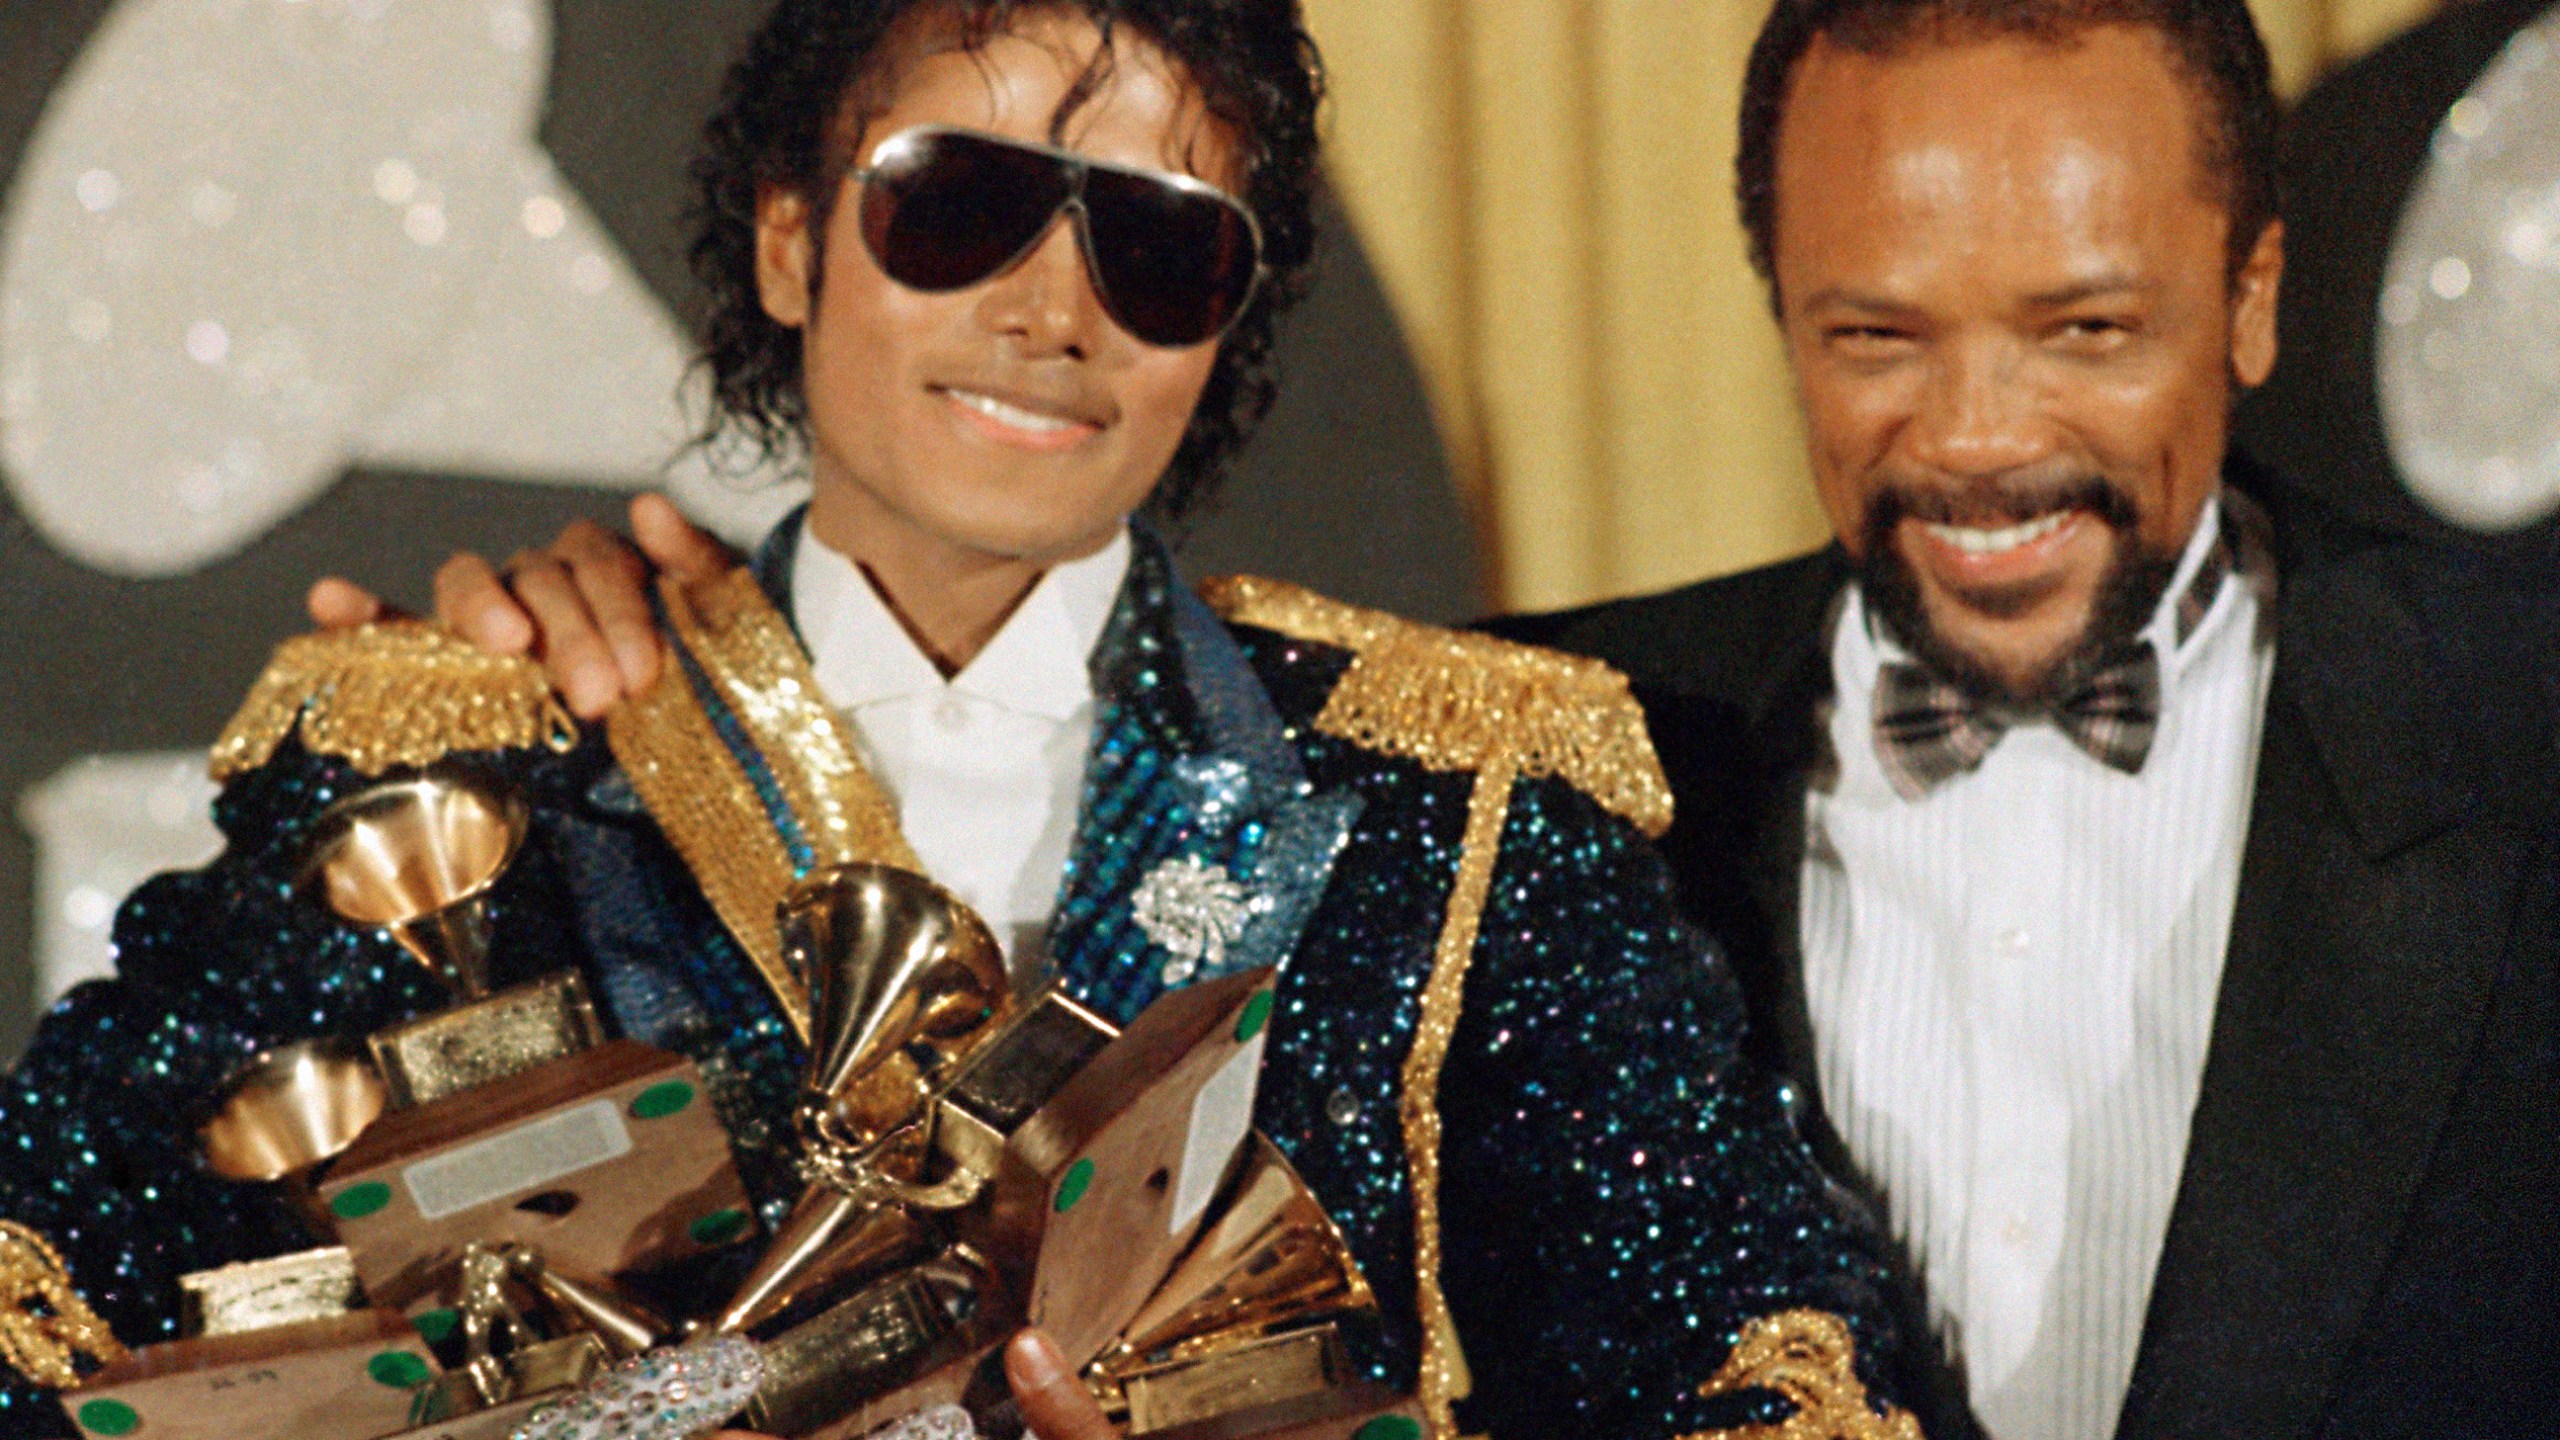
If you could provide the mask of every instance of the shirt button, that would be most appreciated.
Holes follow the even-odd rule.
[[[970,720],[968,708],[965,702],[957,696],[946,694],[938,700],[932,711],[934,722],[940,729],[950,732],[960,731],[968,727]]]
[[[2033,939],[2029,932],[2022,928],[2012,928],[2004,933],[2001,939],[2002,952],[2012,958],[2024,958],[2033,950]]]
[[[1358,1096],[1349,1086],[1342,1086],[1332,1091],[1326,1100],[1325,1112],[1329,1120],[1336,1126],[1348,1126],[1359,1120],[1361,1108]]]
[[[2012,1247],[2023,1248],[2033,1239],[2033,1229],[2024,1217],[2012,1216],[2003,1223],[2000,1234],[2003,1242]]]

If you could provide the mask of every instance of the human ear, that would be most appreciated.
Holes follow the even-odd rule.
[[[2231,284],[2231,364],[2234,377],[2244,389],[2262,384],[2270,373],[2278,355],[2277,310],[2283,263],[2283,226],[2279,220],[2268,222]]]
[[[814,251],[810,207],[798,191],[772,188],[759,193],[756,215],[756,268],[761,305],[770,318],[787,329],[805,326],[810,312]]]

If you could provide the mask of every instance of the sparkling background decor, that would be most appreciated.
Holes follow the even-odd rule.
[[[2519,30],[2468,91],[2448,109],[2434,135],[2432,157],[2401,214],[2380,299],[2378,382],[2382,413],[2394,458],[2416,496],[2451,523],[2486,531],[2506,531],[2535,523],[2560,510],[2560,7]]]
[[[628,490],[659,483],[734,536],[752,532],[793,498],[786,487],[718,479],[679,452],[687,415],[677,397],[700,301],[683,269],[685,166],[727,60],[766,8],[760,0],[33,0],[0,5],[0,635],[12,649],[0,693],[0,1059],[15,1053],[32,1007],[105,961],[106,905],[143,872],[198,860],[213,842],[193,797],[165,824],[190,768],[275,643],[302,627],[300,594],[316,574],[346,572],[417,607],[435,562],[462,545],[501,556],[578,516],[615,517]],[[1281,573],[1359,601],[1449,619],[1481,608],[1475,553],[1410,362],[1357,244],[1331,212],[1324,275],[1281,347],[1291,386],[1227,502],[1185,541],[1190,566]]]

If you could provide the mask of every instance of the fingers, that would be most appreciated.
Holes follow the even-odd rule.
[[[369,590],[343,577],[326,576],[314,583],[306,597],[306,608],[315,624],[325,630],[349,629],[390,617],[394,612]]]
[[[495,568],[477,554],[463,551],[439,566],[434,578],[434,608],[437,619],[483,649],[502,654],[522,654],[531,649],[536,638],[533,622],[516,600]]]
[[[556,542],[553,550],[521,553],[509,562],[507,582],[538,635],[534,652],[572,712],[583,719],[598,719],[623,697],[624,674],[570,564],[558,556]]]
[[[656,682],[662,652],[656,616],[649,603],[650,564],[628,540],[582,520],[566,528],[545,554],[567,565],[569,577],[617,671],[618,697],[640,695]]]
[[[1054,1344],[1040,1330],[1024,1330],[1007,1346],[1004,1361],[1007,1378],[1031,1434],[1041,1440],[1117,1440],[1117,1433],[1094,1399],[1079,1382]]]
[[[660,494],[644,493],[632,502],[630,513],[635,538],[644,554],[661,569],[688,581],[714,579],[739,563],[736,555],[716,537],[689,522],[668,498]]]

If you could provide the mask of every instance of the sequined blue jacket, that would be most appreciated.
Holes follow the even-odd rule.
[[[1144,535],[1094,667],[1100,714],[1050,950],[1073,993],[1124,1021],[1162,989],[1166,958],[1131,915],[1130,890],[1165,860],[1190,856],[1235,875],[1261,902],[1223,966],[1285,963],[1256,1117],[1338,1218],[1387,1315],[1358,1358],[1373,1375],[1409,1389],[1438,1355],[1417,1312],[1444,1294],[1474,1390],[1456,1412],[1467,1434],[1667,1438],[1834,1402],[1779,1382],[1780,1317],[1838,1316],[1857,1345],[1835,1378],[1879,1407],[1895,1358],[1879,1246],[1842,1208],[1738,1044],[1742,1010],[1720,958],[1675,915],[1665,872],[1636,821],[1660,822],[1660,777],[1616,676],[1593,664],[1396,621],[1262,581],[1182,590],[1161,547]],[[294,886],[295,865],[316,812],[360,784],[360,716],[322,725],[288,711],[216,802],[228,849],[204,870],[158,876],[130,897],[117,921],[118,979],[81,986],[54,1007],[0,1092],[0,1214],[51,1239],[84,1297],[129,1346],[175,1334],[180,1274],[316,1243],[274,1188],[212,1178],[193,1141],[233,1069],[262,1048],[320,1033],[359,1035],[434,1008],[436,984],[382,936],[341,926]],[[494,971],[502,982],[578,964],[616,1032],[689,1054],[704,1067],[749,1187],[769,1213],[796,1191],[787,1119],[802,1056],[771,994],[601,736],[558,750],[536,745],[456,753],[531,799],[533,834],[497,892]],[[1438,1115],[1437,1275],[1418,1273],[1413,1110]],[[48,1393],[0,1366],[0,1435],[70,1435]],[[1434,1094],[1407,1094],[1405,1070],[1429,1012],[1454,1021]],[[752,775],[760,761],[693,654],[669,682],[694,684]],[[754,568],[781,616],[795,531],[786,525]],[[777,785],[759,783],[767,822],[806,864]]]

